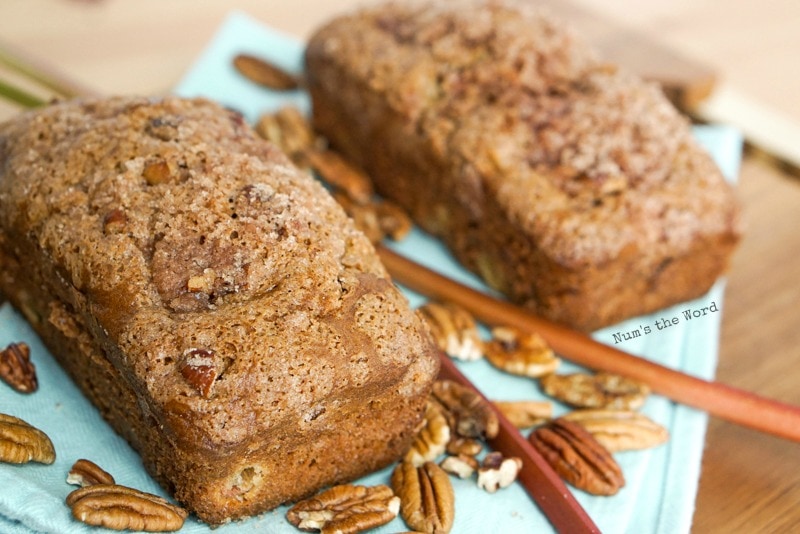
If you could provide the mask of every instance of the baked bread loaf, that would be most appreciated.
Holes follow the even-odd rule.
[[[438,357],[426,329],[388,277],[373,248],[318,182],[292,166],[280,151],[255,136],[239,115],[203,100],[115,98],[62,103],[22,115],[0,126],[0,289],[24,313],[63,366],[117,432],[140,452],[146,468],[175,498],[211,525],[249,516],[308,495],[322,487],[361,476],[398,460],[410,443],[438,368]]]
[[[312,35],[306,53],[307,79],[313,104],[313,124],[329,141],[371,176],[379,193],[403,205],[422,228],[441,238],[463,264],[510,298],[553,320],[588,331],[704,294],[724,270],[741,233],[736,196],[708,155],[695,143],[689,126],[656,87],[603,62],[563,24],[531,6],[533,2],[395,2],[368,7],[331,21]]]

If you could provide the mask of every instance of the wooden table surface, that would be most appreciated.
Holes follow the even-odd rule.
[[[156,94],[168,91],[202,50],[225,15],[234,6],[301,38],[334,12],[359,2],[352,0],[294,0],[290,2],[199,0],[3,0],[0,4],[0,40],[58,67],[78,81],[103,93]],[[741,171],[739,189],[749,227],[730,269],[724,307],[718,380],[800,406],[800,223],[800,178],[785,175],[760,160],[746,158]],[[795,0],[730,0],[723,3],[716,0],[574,0],[604,16],[649,33],[665,43],[712,66],[725,81],[751,97],[800,123],[800,72],[796,53],[800,46],[800,3]],[[710,421],[692,532],[787,532],[800,530],[800,445],[715,420]],[[0,119],[11,116],[16,110],[0,103]]]

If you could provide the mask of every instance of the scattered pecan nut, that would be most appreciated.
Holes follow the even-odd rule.
[[[114,477],[90,460],[84,459],[79,459],[74,463],[67,476],[66,480],[68,484],[77,485],[82,487],[99,484],[114,485],[115,481]]]
[[[631,379],[610,373],[600,373],[592,375],[583,373],[573,373],[561,375],[553,374],[542,377],[539,382],[543,391],[547,394],[574,407],[581,408],[636,409],[641,408],[650,392],[649,386]]]
[[[552,417],[553,407],[552,403],[547,401],[535,401],[531,400],[515,401],[495,401],[493,403],[500,411],[516,428],[521,429],[529,428],[535,426],[544,422]]]
[[[485,346],[485,354],[488,361],[498,368],[506,372],[527,377],[536,378],[555,372],[561,361],[541,336],[534,333],[523,332],[511,327],[494,327],[492,331],[492,338]]]
[[[423,426],[417,434],[409,450],[404,458],[416,466],[420,466],[428,461],[433,461],[445,451],[450,438],[450,427],[441,406],[437,402],[428,401],[425,412]]]
[[[12,343],[0,352],[0,378],[10,386],[20,393],[34,393],[38,388],[38,382],[35,367],[30,358],[30,350],[28,345],[23,342],[18,343]]]
[[[411,219],[404,209],[392,202],[387,200],[375,201],[375,208],[377,215],[379,226],[383,234],[387,236],[394,241],[401,241],[409,234],[413,226]]]
[[[165,532],[179,530],[183,525],[188,513],[185,509],[175,505],[158,496],[120,485],[110,484],[94,484],[74,490],[67,496],[66,501],[76,519],[87,524],[117,530],[136,530],[152,532]]]
[[[457,435],[465,438],[490,439],[496,437],[499,430],[499,422],[494,409],[487,400],[473,391],[451,380],[437,380],[434,384],[432,391],[434,397],[447,411],[453,419],[453,427]]]
[[[385,236],[375,204],[370,202],[364,204],[353,202],[349,196],[339,191],[333,192],[333,197],[353,221],[356,227],[367,236],[371,243],[376,244],[382,241]]]
[[[632,410],[619,410],[587,409],[570,412],[561,417],[578,423],[591,433],[605,448],[612,452],[647,449],[661,444],[669,440],[669,431],[643,414]]]
[[[459,454],[457,455],[450,455],[443,459],[439,465],[445,472],[463,479],[469,478],[477,471],[480,466],[476,458],[469,455]]]
[[[326,148],[325,150],[311,150],[306,154],[309,163],[325,183],[342,192],[354,203],[364,205],[369,204],[374,195],[374,189],[370,178],[360,169],[351,164],[338,153]]]
[[[625,483],[624,477],[620,467],[607,450],[586,430],[576,423],[562,418],[557,418],[538,428],[529,436],[529,441],[563,479],[577,488],[596,495],[615,495]]]
[[[252,82],[269,89],[281,91],[292,90],[296,89],[301,85],[299,77],[292,75],[283,69],[264,59],[247,54],[238,54],[234,57],[233,64],[234,68],[243,76]]]
[[[397,516],[401,505],[401,499],[394,494],[391,488],[385,485],[380,485],[371,487],[345,484],[333,487],[305,500],[298,502],[287,511],[286,518],[293,525],[302,530],[314,531],[318,530],[325,534],[331,533],[346,534],[356,533],[389,523]]]
[[[455,435],[451,425],[451,437],[446,447],[446,453],[453,455],[461,455],[474,457],[480,454],[483,450],[483,444],[479,439],[462,437],[462,436]]]
[[[455,498],[452,484],[447,473],[434,463],[428,462],[417,468],[409,462],[403,461],[394,470],[391,477],[392,487],[401,500],[400,515],[408,526],[418,531],[428,533],[447,533],[452,529],[455,513]]]
[[[0,413],[0,462],[20,464],[32,461],[47,464],[51,464],[55,461],[56,453],[50,438],[43,432],[23,420],[13,416]]]
[[[439,348],[449,356],[458,360],[469,361],[480,359],[483,355],[483,343],[474,317],[465,309],[453,303],[428,302],[418,308],[429,327],[433,337]]]
[[[478,470],[478,486],[490,493],[493,493],[502,488],[508,487],[515,481],[522,467],[522,460],[516,457],[505,457],[499,452],[495,452],[487,454]]]
[[[254,128],[258,135],[274,144],[290,157],[294,163],[302,168],[309,167],[306,154],[314,148],[316,136],[309,122],[297,108],[292,106],[281,107],[277,112],[260,116]]]

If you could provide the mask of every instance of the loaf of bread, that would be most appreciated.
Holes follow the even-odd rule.
[[[655,86],[604,62],[565,25],[533,7],[535,2],[491,1],[481,2],[393,2],[369,7],[331,21],[312,35],[306,53],[307,79],[312,100],[314,126],[351,160],[370,174],[379,193],[403,205],[422,228],[442,239],[460,262],[508,297],[553,320],[587,331],[704,294],[725,269],[740,234],[739,211],[734,193],[708,155],[694,141],[690,126]]]
[[[396,461],[410,444],[439,364],[428,332],[391,281],[371,245],[317,181],[295,168],[278,149],[256,137],[239,115],[203,100],[115,98],[60,103],[0,125],[0,290],[26,316],[66,370],[112,426],[138,450],[148,471],[179,501],[211,525],[248,516],[306,496],[327,485],[353,479]]]

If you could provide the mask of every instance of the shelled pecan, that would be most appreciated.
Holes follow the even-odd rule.
[[[243,76],[252,82],[272,90],[277,90],[281,91],[297,89],[301,84],[300,78],[277,66],[273,63],[262,58],[242,53],[235,56],[233,62],[234,68]]]
[[[586,374],[582,373],[562,374],[554,374],[543,376],[539,382],[543,391],[547,394],[574,407],[581,408],[638,409],[643,405],[650,392],[649,387],[635,380],[609,373]]]
[[[529,437],[530,442],[561,477],[575,487],[596,495],[615,495],[625,483],[624,477],[620,467],[608,451],[586,430],[578,424],[559,417],[536,429]]]
[[[561,361],[541,336],[534,333],[526,333],[510,327],[494,327],[492,331],[492,339],[485,344],[485,356],[494,366],[509,373],[536,378],[555,372]]]
[[[509,487],[517,478],[517,476],[522,467],[522,460],[516,457],[504,457],[501,452],[495,451],[487,454],[478,470],[478,486],[490,493],[493,493],[502,488]]]
[[[450,429],[442,407],[436,402],[428,401],[424,417],[424,423],[414,440],[404,458],[416,466],[422,465],[427,461],[433,461],[445,451],[451,436]]]
[[[587,430],[607,449],[612,452],[647,449],[666,442],[669,438],[669,431],[643,414],[632,410],[619,410],[588,409],[572,411],[566,414],[562,418],[578,423]]]
[[[73,465],[68,473],[66,481],[70,484],[77,485],[82,487],[99,484],[106,484],[110,485],[115,483],[114,477],[90,460],[84,459],[79,459]]]
[[[455,498],[452,484],[447,473],[434,463],[428,462],[417,468],[409,462],[405,461],[399,464],[392,473],[391,481],[392,487],[401,500],[400,514],[407,525],[418,531],[433,534],[444,534],[449,532],[452,528],[455,515]]]
[[[18,343],[12,343],[0,352],[0,378],[10,386],[20,393],[34,393],[38,388],[38,382],[35,367],[30,358],[30,351],[29,346],[25,343],[22,342]]]
[[[493,403],[514,426],[520,429],[529,428],[544,422],[552,417],[553,409],[552,403],[548,401],[523,400],[519,401],[500,401],[494,400]]]
[[[87,524],[117,530],[138,530],[152,532],[165,532],[179,530],[183,525],[188,513],[185,509],[170,503],[161,497],[123,486],[112,484],[94,484],[74,490],[67,496],[66,501],[76,519]]]
[[[451,380],[439,380],[434,383],[432,391],[435,399],[442,404],[453,418],[453,427],[457,435],[465,438],[490,439],[495,437],[499,430],[499,422],[494,409],[484,398],[467,388]]]
[[[0,413],[0,462],[20,464],[32,461],[47,464],[51,464],[55,461],[56,455],[52,442],[45,433],[19,418],[9,415]]]
[[[465,309],[455,304],[447,302],[429,302],[417,308],[429,326],[432,335],[439,348],[452,358],[464,361],[470,361],[480,359],[483,355],[483,343],[474,317]]]
[[[401,505],[401,499],[394,494],[391,488],[385,485],[371,486],[372,487],[345,484],[333,487],[314,496],[297,503],[289,509],[286,515],[288,521],[301,530],[319,530],[323,534],[353,534],[388,523],[397,516]]]

